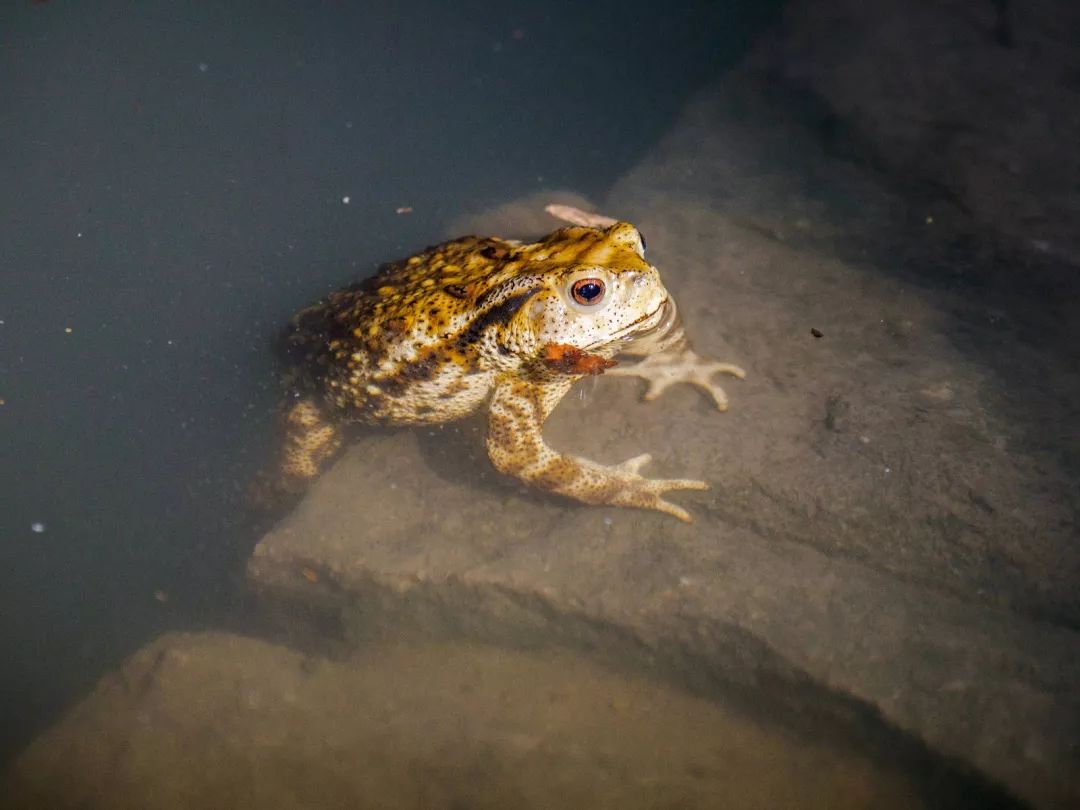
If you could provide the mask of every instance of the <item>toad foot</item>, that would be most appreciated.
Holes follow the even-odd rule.
[[[612,472],[622,474],[625,500],[614,499],[613,502],[622,505],[651,509],[669,514],[687,523],[693,522],[692,518],[686,510],[662,498],[662,494],[670,490],[706,490],[710,488],[706,482],[692,479],[648,479],[638,474],[640,469],[652,460],[651,454],[643,453],[612,467]]]
[[[540,431],[544,419],[572,382],[571,377],[535,387],[512,379],[497,387],[490,405],[487,445],[490,458],[497,469],[543,489],[590,504],[615,505],[660,511],[691,523],[691,517],[686,510],[664,499],[662,495],[673,490],[703,490],[709,488],[705,482],[691,479],[651,479],[643,477],[638,471],[652,459],[648,453],[637,455],[619,464],[603,465],[585,458],[559,453],[546,444]]]
[[[687,383],[701,388],[711,396],[720,412],[728,408],[728,399],[723,389],[711,380],[715,374],[727,374],[743,379],[747,373],[737,365],[714,361],[701,357],[688,348],[677,354],[669,353],[646,356],[636,363],[618,366],[605,370],[607,375],[642,377],[649,385],[644,399],[650,401],[656,398],[672,385],[678,383]]]

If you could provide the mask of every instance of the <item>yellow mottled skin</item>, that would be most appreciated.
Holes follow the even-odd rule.
[[[556,215],[584,224],[562,228],[533,244],[470,236],[445,243],[383,268],[372,278],[333,294],[294,315],[285,339],[294,367],[289,380],[293,390],[287,414],[283,474],[294,482],[311,478],[341,444],[340,422],[400,425],[442,423],[470,414],[486,404],[489,416],[488,453],[496,468],[536,486],[589,503],[649,508],[689,520],[686,511],[662,498],[667,490],[707,488],[703,481],[648,479],[637,472],[650,459],[646,454],[612,467],[557,452],[545,444],[541,431],[544,421],[575,381],[588,374],[613,373],[640,375],[650,381],[649,399],[674,382],[685,381],[704,387],[723,410],[727,399],[710,378],[718,372],[744,376],[739,367],[703,360],[689,349],[671,299],[654,268],[644,258],[643,241],[634,226],[566,209]],[[619,352],[642,358],[632,366],[612,368]]]

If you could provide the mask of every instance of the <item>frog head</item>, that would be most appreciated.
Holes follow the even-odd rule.
[[[673,305],[658,273],[644,258],[644,241],[635,227],[627,223],[618,222],[606,228],[571,227],[557,231],[536,245],[535,261],[545,268],[537,279],[542,283],[520,314],[534,337],[542,357],[549,366],[557,360],[560,369],[576,373],[597,373],[610,364],[609,360],[628,342],[656,328],[665,318],[665,313]]]

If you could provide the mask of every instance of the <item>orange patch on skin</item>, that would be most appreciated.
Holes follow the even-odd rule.
[[[593,375],[602,373],[608,368],[615,366],[617,362],[598,355],[588,353],[569,345],[550,343],[545,346],[543,361],[548,367],[561,373]]]

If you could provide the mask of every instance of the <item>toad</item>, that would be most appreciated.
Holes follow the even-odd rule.
[[[701,480],[647,478],[640,471],[652,458],[646,453],[611,466],[554,450],[541,435],[545,420],[574,383],[586,376],[600,374],[638,376],[649,382],[645,400],[652,400],[674,383],[687,382],[706,391],[721,411],[728,407],[725,393],[713,380],[718,373],[744,377],[741,367],[700,358],[688,345],[676,308],[655,267],[645,259],[645,241],[633,225],[564,206],[549,206],[550,213],[571,223],[533,243],[473,235],[452,240],[380,269],[373,277],[329,295],[294,315],[284,341],[291,365],[282,474],[294,486],[311,479],[342,444],[342,424],[423,425],[449,422],[485,408],[488,417],[487,450],[494,467],[531,485],[587,503],[652,509],[690,522],[688,511],[664,498],[667,491],[707,489]],[[637,359],[621,364],[615,357]]]

